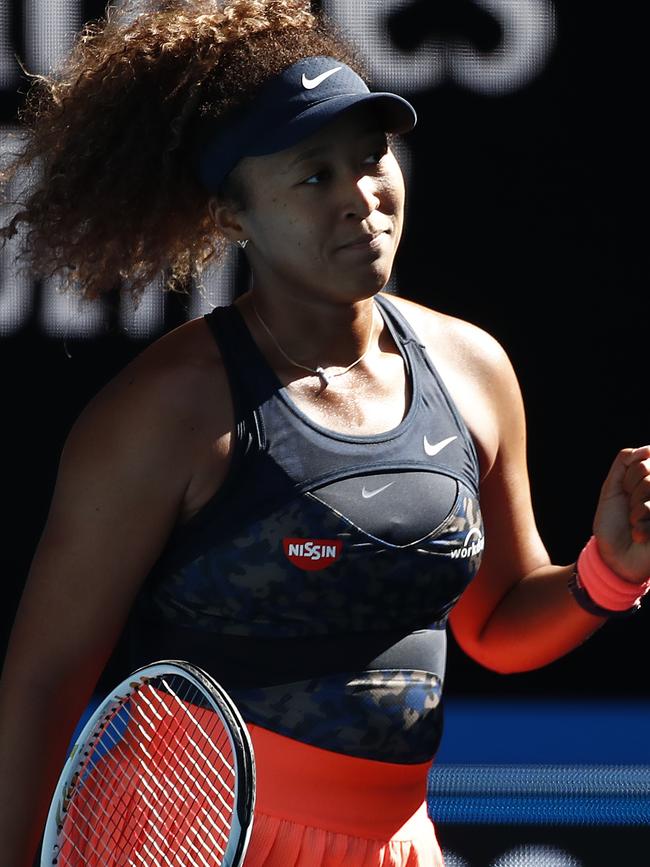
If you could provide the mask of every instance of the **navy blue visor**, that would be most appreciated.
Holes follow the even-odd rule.
[[[308,57],[299,61],[268,81],[249,104],[233,117],[203,122],[194,155],[196,175],[201,184],[210,192],[217,193],[226,177],[242,158],[276,153],[291,147],[346,111],[361,104],[372,106],[384,133],[406,133],[416,125],[417,117],[414,107],[400,96],[390,93],[371,92],[363,80],[348,65],[329,57]]]

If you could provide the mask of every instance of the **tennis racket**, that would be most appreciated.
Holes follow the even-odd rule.
[[[50,807],[41,850],[41,867],[238,867],[243,861],[252,827],[255,786],[254,758],[249,733],[233,702],[219,684],[205,672],[183,661],[160,661],[136,670],[101,703],[81,732],[65,764]]]

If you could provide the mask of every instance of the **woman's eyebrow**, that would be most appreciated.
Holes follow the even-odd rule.
[[[285,171],[288,171],[298,164],[306,161],[315,157],[321,156],[331,150],[330,146],[322,145],[316,145],[300,151],[288,165]]]
[[[287,172],[297,165],[310,159],[321,156],[330,152],[333,147],[329,144],[318,144],[300,150],[293,160],[288,164],[283,173]],[[380,127],[373,123],[368,125],[367,127],[359,131],[357,138],[359,139],[373,135],[387,135]]]

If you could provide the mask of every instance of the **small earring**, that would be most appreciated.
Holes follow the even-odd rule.
[[[247,239],[242,239],[244,240],[239,240],[236,242],[237,244],[242,250],[245,249],[249,242],[249,240]]]

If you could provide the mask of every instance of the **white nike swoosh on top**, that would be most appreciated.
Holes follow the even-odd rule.
[[[307,78],[305,74],[302,75],[302,84],[305,89],[313,89],[319,86],[322,82],[335,73],[339,71],[342,67],[337,67],[323,73],[312,79]]]
[[[433,445],[428,442],[426,435],[425,435],[423,440],[425,453],[430,456],[435,456],[453,441],[457,439],[457,436],[453,436],[443,440]]]
[[[368,499],[373,497],[390,487],[395,482],[391,482],[373,491],[367,491],[364,484],[362,491],[362,498]]]

